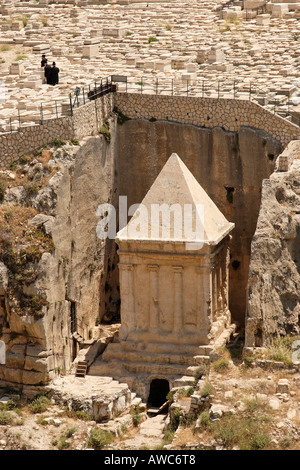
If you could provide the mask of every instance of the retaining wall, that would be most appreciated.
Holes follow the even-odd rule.
[[[267,110],[261,106],[253,102],[247,100],[233,99],[223,99],[177,96],[155,95],[147,95],[124,93],[115,93],[115,105],[123,114],[132,119],[137,119],[141,118],[172,121],[187,124],[208,128],[220,127],[227,131],[238,132],[243,125],[251,128],[263,130],[280,143],[284,147],[292,140],[296,140],[300,139],[300,128],[294,124]]]
[[[49,120],[40,125],[24,127],[15,132],[0,135],[0,168],[7,168],[14,161],[20,157],[40,148],[47,146],[51,141],[58,138],[66,140],[80,139],[88,135],[93,135],[98,132],[100,127],[115,107],[130,119],[142,119],[164,120],[208,128],[220,127],[227,131],[237,132],[244,126],[263,130],[281,144],[283,149],[292,140],[300,140],[300,128],[294,124],[269,111],[254,102],[243,100],[156,95],[143,95],[135,93],[111,93],[72,110],[74,115]]]

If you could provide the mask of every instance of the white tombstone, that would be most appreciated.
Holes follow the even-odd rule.
[[[6,363],[6,352],[5,343],[2,341],[0,341],[0,365],[5,365]]]

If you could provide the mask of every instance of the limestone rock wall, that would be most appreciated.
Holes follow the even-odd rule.
[[[105,287],[111,284],[109,278],[117,269],[108,268],[109,260],[113,259],[115,247],[113,243],[97,239],[96,228],[100,218],[95,215],[99,204],[112,201],[114,196],[114,149],[115,123],[113,119],[110,123],[112,138],[109,144],[100,134],[83,139],[80,147],[67,145],[57,150],[51,149],[53,153],[50,163],[59,169],[45,187],[41,188],[30,200],[30,204],[37,215],[30,222],[51,237],[53,243],[32,266],[27,265],[23,280],[19,278],[12,292],[10,266],[1,263],[0,320],[0,338],[6,345],[6,365],[0,365],[0,385],[14,384],[18,387],[45,384],[59,371],[68,371],[79,347],[71,335],[74,330],[86,340],[92,339],[94,326],[100,321],[106,309],[106,303],[110,296],[110,304],[119,307],[113,300],[117,293]],[[29,200],[10,201],[9,211],[15,211]],[[33,311],[32,299],[39,299],[40,303]],[[30,266],[35,275],[30,283],[29,273]],[[76,315],[76,326],[71,323],[72,313]],[[19,304],[19,299],[25,299],[28,304]],[[14,251],[19,253],[20,246],[15,246]]]
[[[230,245],[231,254],[230,267],[230,310],[235,321],[244,323],[246,303],[246,289],[249,265],[251,240],[255,230],[260,205],[261,189],[261,182],[273,172],[276,159],[281,149],[280,145],[265,132],[245,127],[236,132],[225,131],[218,127],[211,129],[162,121],[152,122],[140,119],[126,121],[122,126],[118,126],[117,147],[118,168],[117,185],[119,194],[128,196],[128,207],[133,204],[140,203],[170,156],[173,152],[177,153],[227,219],[235,224]]]
[[[290,143],[283,154],[293,156],[294,160],[284,172],[274,172],[269,179],[263,180],[262,199],[256,231],[252,241],[248,291],[248,298],[246,332],[246,347],[259,347],[267,345],[275,337],[288,334],[299,334],[300,328],[300,219],[299,211],[300,203],[300,141],[295,141]]]

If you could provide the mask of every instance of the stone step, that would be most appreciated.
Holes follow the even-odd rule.
[[[182,353],[187,354],[194,355],[207,356],[215,349],[211,346],[207,345],[200,346],[196,345],[168,343],[169,344],[157,343],[153,343],[149,342],[151,343],[147,343],[145,351],[149,352],[161,353],[165,354],[173,350],[178,354]],[[129,341],[125,341],[127,342],[122,342],[122,349],[133,352],[140,352],[140,344],[135,342]]]
[[[122,362],[127,361],[125,362],[154,363],[161,363],[178,365],[195,366],[209,363],[209,356],[195,356],[172,354],[153,353],[143,352],[125,352],[120,345],[116,344],[111,344],[102,355],[102,360],[106,361],[115,360],[119,360]]]
[[[99,359],[90,367],[89,371],[89,375],[102,376],[116,377],[117,378],[123,375],[124,373],[124,369],[120,363],[118,362],[109,362],[103,361]]]
[[[131,373],[140,374],[149,374],[156,375],[154,374],[163,375],[178,375],[195,376],[198,372],[198,367],[192,366],[187,367],[174,365],[168,365],[159,363],[155,364],[131,363],[124,363],[123,365],[126,370]],[[205,370],[202,371],[205,373]]]
[[[137,407],[141,407],[140,406],[142,402],[142,399],[137,397],[135,399],[131,401],[131,405],[133,408]]]
[[[104,361],[96,361],[90,369],[89,371],[89,375],[102,376],[109,376],[118,380],[118,378],[128,374],[133,374],[156,375],[187,376],[194,377],[200,373],[204,375],[207,371],[205,365],[197,366],[188,366],[172,364],[157,363],[127,362],[123,362],[120,365],[119,361],[112,361],[108,362]]]

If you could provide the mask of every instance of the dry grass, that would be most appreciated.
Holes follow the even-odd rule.
[[[197,444],[197,437],[193,431],[193,427],[186,427],[182,428],[182,427],[177,430],[176,436],[172,443],[172,445],[173,445],[177,447],[185,447],[187,443],[193,443]]]
[[[2,205],[0,208],[0,247],[4,247],[8,241],[12,248],[18,244],[28,242],[27,238],[32,233],[32,229],[27,222],[34,217],[37,213],[37,211],[31,207],[10,206],[6,205]]]

